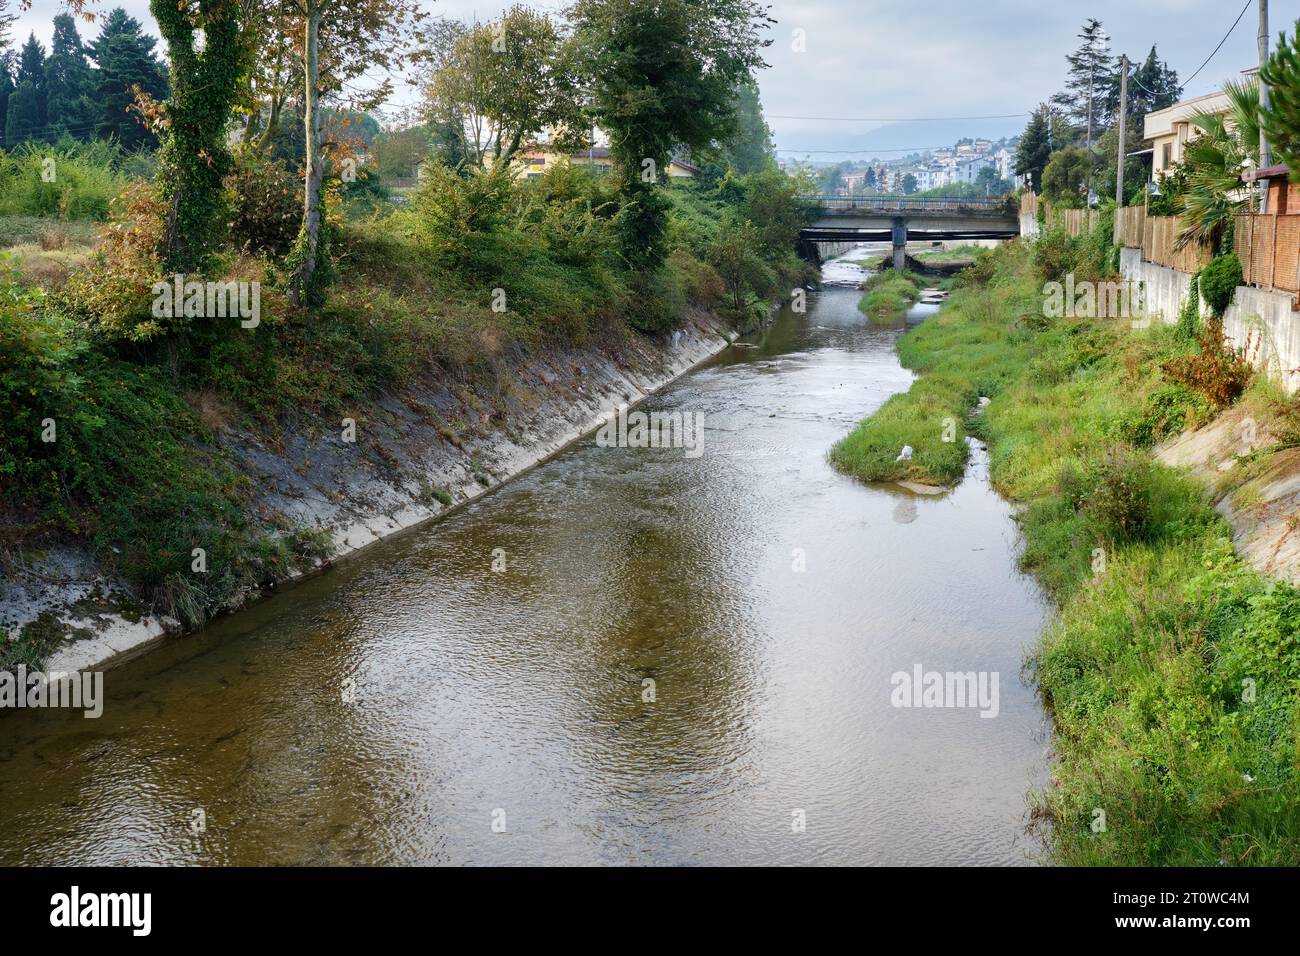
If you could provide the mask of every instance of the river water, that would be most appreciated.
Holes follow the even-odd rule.
[[[858,268],[836,261],[803,315],[786,310],[751,349],[733,348],[651,399],[648,408],[704,414],[704,451],[599,447],[592,439],[443,520],[375,545],[333,569],[108,675],[103,718],[30,711],[0,719],[0,863],[431,864],[1015,864],[1035,861],[1038,844],[1024,835],[1027,790],[1042,784],[1049,742],[1044,714],[1018,668],[1048,614],[1034,584],[1015,569],[1016,534],[1008,506],[988,488],[980,449],[963,484],[942,498],[864,485],[833,472],[825,454],[836,439],[911,380],[892,349],[900,329],[874,326],[856,309]],[[997,716],[969,707],[893,707],[891,674],[924,670],[998,674]]]

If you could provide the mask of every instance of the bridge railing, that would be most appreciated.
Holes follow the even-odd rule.
[[[996,212],[1008,207],[1007,197],[973,198],[945,197],[941,198],[923,198],[903,196],[840,196],[806,195],[798,198],[806,204],[818,206],[829,211],[855,211],[919,213],[924,212],[959,212],[965,210],[988,212]]]

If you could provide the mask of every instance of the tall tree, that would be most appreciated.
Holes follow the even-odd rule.
[[[1277,47],[1260,72],[1260,77],[1269,87],[1269,108],[1261,114],[1260,120],[1274,155],[1289,166],[1292,181],[1300,181],[1300,27],[1290,38],[1284,33],[1279,36]]]
[[[321,122],[322,96],[338,95],[347,83],[370,71],[398,69],[405,63],[414,27],[424,19],[417,0],[282,0],[292,36],[296,36],[303,75],[302,111],[305,153],[303,222],[291,257],[290,300],[295,304],[321,302],[328,277],[328,237],[323,230],[324,153]],[[356,108],[372,106],[385,99],[392,84],[386,79],[368,94],[353,96]]]
[[[752,77],[748,77],[737,88],[734,106],[736,117],[736,131],[726,152],[729,164],[736,173],[743,175],[770,168],[775,165],[775,155],[772,142],[772,134],[763,117],[758,88]]]
[[[1031,190],[1037,193],[1042,190],[1042,176],[1055,146],[1063,144],[1059,139],[1054,143],[1054,122],[1058,117],[1050,105],[1044,102],[1033,113],[1025,130],[1022,134],[1016,149],[1014,171],[1017,176],[1028,176]]]
[[[1084,134],[1086,146],[1091,147],[1098,125],[1099,107],[1107,78],[1115,72],[1113,57],[1110,52],[1109,39],[1098,19],[1088,18],[1077,36],[1081,42],[1074,52],[1067,54],[1068,69],[1065,90],[1052,97],[1052,103],[1062,109]]]
[[[96,135],[103,138],[113,137],[126,148],[131,149],[155,142],[154,134],[130,110],[136,102],[135,87],[154,99],[165,98],[168,88],[166,73],[154,55],[155,39],[144,33],[139,22],[119,7],[109,13],[97,38],[88,45],[89,54],[98,67],[94,96],[96,107]]]
[[[94,111],[91,97],[93,78],[84,47],[72,16],[63,12],[54,18],[54,33],[50,56],[44,65],[47,89],[47,120],[50,140],[55,141],[65,134],[80,139],[90,139],[94,125]]]
[[[559,31],[545,14],[516,5],[507,10],[499,21],[465,28],[436,63],[425,89],[425,117],[433,126],[461,130],[470,161],[478,168],[511,161],[520,148],[547,129],[571,147],[585,141],[586,133],[577,94],[577,83]]]
[[[159,258],[166,271],[184,273],[202,269],[225,223],[223,180],[230,167],[230,155],[226,145],[226,133],[245,68],[247,50],[240,32],[239,9],[234,0],[151,0],[151,9],[167,44],[172,93],[166,105],[166,124],[159,164],[159,181],[168,207],[159,245]]]
[[[12,45],[11,25],[17,19],[16,15],[8,13],[9,0],[0,0],[0,147],[4,146],[4,125],[7,114],[8,100],[14,89],[12,77],[13,62],[13,52],[8,48]]]
[[[757,0],[577,0],[569,10],[594,118],[607,133],[625,206],[621,222],[621,252],[630,265],[655,268],[662,260],[666,201],[656,189],[674,148],[683,147],[699,153],[718,148],[735,129],[735,88],[763,64],[760,51],[772,41],[759,35],[773,22]]]
[[[45,50],[32,33],[22,47],[17,63],[17,70],[14,82],[15,88],[8,100],[5,125],[5,141],[9,149],[28,139],[45,139],[47,134],[46,123],[47,89],[44,70]]]

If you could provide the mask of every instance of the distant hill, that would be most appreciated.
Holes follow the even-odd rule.
[[[886,161],[902,157],[906,152],[951,145],[962,137],[983,138],[995,141],[1021,134],[1028,120],[1028,115],[1022,118],[995,120],[969,120],[890,123],[862,133],[850,132],[854,125],[849,123],[837,124],[846,128],[842,135],[825,135],[815,138],[807,133],[795,144],[777,142],[784,147],[796,144],[801,150],[781,149],[782,157],[802,155],[802,149],[847,150],[863,155],[812,153],[812,160],[834,162],[838,159],[869,158],[876,155]]]

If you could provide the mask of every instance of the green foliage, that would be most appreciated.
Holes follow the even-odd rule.
[[[1215,258],[1200,271],[1198,284],[1200,293],[1216,318],[1222,318],[1227,309],[1231,304],[1237,287],[1242,285],[1244,280],[1240,262],[1235,253],[1229,253]]]
[[[283,163],[252,150],[241,150],[236,154],[233,170],[226,182],[230,215],[229,231],[232,239],[247,251],[282,256],[288,253],[297,235],[302,206],[300,182]]]
[[[758,34],[768,23],[765,8],[752,0],[577,0],[571,10],[578,70],[588,84],[591,116],[609,135],[624,209],[619,224],[620,249],[625,260],[635,268],[657,265],[664,258],[667,205],[653,185],[666,170],[673,150],[683,147],[696,152],[706,151],[733,136],[735,119],[735,89],[761,65],[760,49],[767,44]]]
[[[129,15],[120,6],[110,11],[104,21],[99,36],[86,46],[98,69],[92,98],[96,106],[95,136],[103,138],[112,138],[129,152],[155,144],[155,135],[132,110],[136,99],[134,91],[136,87],[155,101],[164,99],[168,92],[167,74],[154,52],[157,40],[145,33],[139,21]]]
[[[151,9],[168,44],[172,92],[167,104],[167,122],[159,163],[158,184],[168,208],[160,238],[159,257],[166,273],[201,273],[222,238],[228,221],[223,180],[232,165],[225,134],[241,81],[247,69],[245,40],[240,31],[237,6],[227,0],[199,0],[194,4],[175,4],[168,0],[151,0]],[[200,30],[206,38],[201,50],[194,40]]]
[[[884,269],[874,276],[866,283],[864,295],[859,303],[859,309],[874,319],[889,319],[896,318],[920,298],[922,279],[912,272],[904,270]]]
[[[1082,207],[1086,198],[1083,193],[1094,163],[1092,154],[1083,148],[1070,146],[1053,152],[1042,174],[1042,190],[1045,197],[1058,206],[1077,208]]]
[[[1189,289],[1189,293],[1180,310],[1177,326],[1179,334],[1183,339],[1189,342],[1197,340],[1201,332],[1200,303],[1200,282],[1201,274],[1197,273],[1192,278]]]
[[[0,150],[0,216],[24,215],[76,220],[83,219],[103,220],[108,216],[111,205],[126,183],[126,178],[120,170],[121,154],[113,144],[102,142],[78,143],[66,138],[53,147],[28,142],[9,154]]]
[[[1260,121],[1275,156],[1292,170],[1292,179],[1300,178],[1300,29],[1288,36],[1285,32],[1278,36],[1277,44],[1269,59],[1260,69],[1260,78],[1269,88],[1269,108],[1261,114]]]

